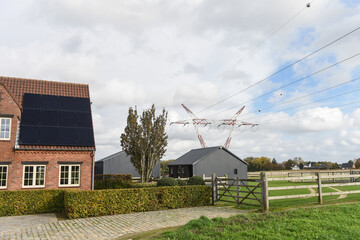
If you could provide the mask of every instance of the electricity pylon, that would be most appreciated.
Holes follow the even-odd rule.
[[[230,146],[230,145],[232,138],[232,134],[236,125],[237,126],[239,127],[244,125],[248,125],[253,127],[258,125],[259,124],[255,124],[237,120],[237,118],[241,113],[244,110],[245,106],[244,106],[239,110],[238,110],[232,118],[226,119],[217,120],[213,120],[202,118],[197,117],[190,109],[183,104],[182,105],[182,106],[190,116],[191,117],[191,121],[187,120],[183,120],[174,122],[171,122],[170,125],[175,124],[183,124],[181,125],[193,124],[195,128],[196,133],[201,146],[201,147],[205,148],[206,144],[199,130],[199,126],[205,126],[213,124],[211,123],[216,123],[218,127],[223,126],[230,126],[229,136],[227,138],[224,146],[227,150]]]

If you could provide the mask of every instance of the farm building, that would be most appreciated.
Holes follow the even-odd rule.
[[[121,151],[116,153],[95,162],[95,174],[132,174],[133,177],[140,177],[139,173],[137,171],[133,165],[130,160],[130,156],[129,156],[123,151]],[[160,161],[156,166],[151,175],[155,178],[160,178]]]
[[[95,145],[93,131],[91,107],[89,92],[89,86],[85,84],[80,84],[48,81],[18,78],[0,77],[0,190],[45,189],[74,188],[84,190],[92,189],[93,180],[94,158]]]
[[[229,178],[233,178],[238,177],[243,178],[247,178],[247,162],[241,159],[231,152],[221,146],[216,146],[218,147],[213,147],[194,149],[188,152],[177,159],[173,162],[168,165],[169,169],[169,177],[179,178],[185,178],[193,176],[201,176],[205,173],[205,176],[211,176],[213,172],[218,176],[223,176],[227,174]]]

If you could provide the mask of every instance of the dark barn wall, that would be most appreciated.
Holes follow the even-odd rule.
[[[113,155],[103,159],[101,160],[104,162],[103,167],[103,174],[132,174],[134,178],[135,177],[140,177],[140,175],[137,171],[133,165],[130,160],[130,158],[125,152],[121,152]],[[152,174],[155,178],[159,178],[160,176],[160,161],[155,167],[152,173]]]
[[[100,174],[104,174],[103,171],[103,167],[104,165],[102,161],[100,162],[95,162],[95,175]]]
[[[224,150],[223,149],[219,149],[206,156],[196,163],[193,167],[194,175],[198,176],[202,176],[203,173],[208,177],[210,177],[214,171],[217,176],[223,176],[227,174],[229,178],[233,178],[238,177],[243,178],[247,178],[247,166],[246,164]],[[237,169],[237,174],[234,173],[234,169]]]
[[[174,165],[176,166],[169,166],[169,177],[178,178],[178,177],[182,178],[186,178],[191,177],[193,176],[192,165],[184,165],[178,166]]]

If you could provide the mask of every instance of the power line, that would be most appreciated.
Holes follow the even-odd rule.
[[[231,69],[238,65],[240,63],[251,54],[255,52],[258,49],[267,41],[271,38],[281,30],[298,16],[306,9],[310,7],[310,5],[308,7],[308,4],[313,4],[316,0],[315,0],[310,3],[309,3],[294,15],[287,20],[278,28],[273,32],[268,35],[263,41],[250,50],[244,55],[234,63],[234,64],[227,68],[215,77],[213,80],[217,80]]]
[[[360,89],[356,89],[354,90],[340,94],[329,97],[314,101],[310,103],[307,103],[296,106],[294,106],[280,110],[277,112],[284,111],[301,107],[314,104],[320,102],[335,98],[346,95],[352,93],[360,91]],[[256,117],[246,119],[244,120],[249,120],[263,117],[265,115],[271,114],[274,112],[269,112]]]
[[[334,40],[320,48],[311,53],[296,61],[284,67],[268,76],[257,82],[245,88],[240,91],[233,94],[228,97],[221,100],[205,108],[198,112],[199,113],[200,113],[213,107],[237,95],[261,83],[267,80],[281,72],[282,72],[287,69],[302,61],[311,56],[317,53],[333,44],[337,42],[360,29],[360,26]]]
[[[274,92],[292,85],[308,78],[322,72],[327,70],[344,62],[356,57],[360,55],[360,52],[359,52],[347,58],[337,62],[322,69],[312,73],[306,76],[291,82],[278,88],[274,89],[259,96],[251,99],[241,104],[235,105],[222,111],[209,115],[211,116],[227,111],[239,106],[241,106],[260,98],[261,98],[270,94]]]

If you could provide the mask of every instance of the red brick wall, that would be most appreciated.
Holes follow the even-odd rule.
[[[43,150],[39,151],[27,150],[14,150],[17,130],[18,123],[21,113],[20,109],[8,93],[4,87],[0,84],[0,91],[6,92],[2,96],[3,99],[0,103],[0,114],[6,114],[15,115],[12,119],[12,125],[10,141],[4,141],[0,140],[0,162],[11,162],[8,166],[7,190],[18,190],[22,189],[23,175],[23,169],[24,165],[22,162],[30,161],[33,162],[49,162],[46,166],[45,181],[45,189],[49,189],[66,188],[64,187],[59,187],[59,166],[58,161],[65,162],[83,162],[80,166],[80,187],[70,187],[85,190],[91,190],[93,151],[51,151]]]

